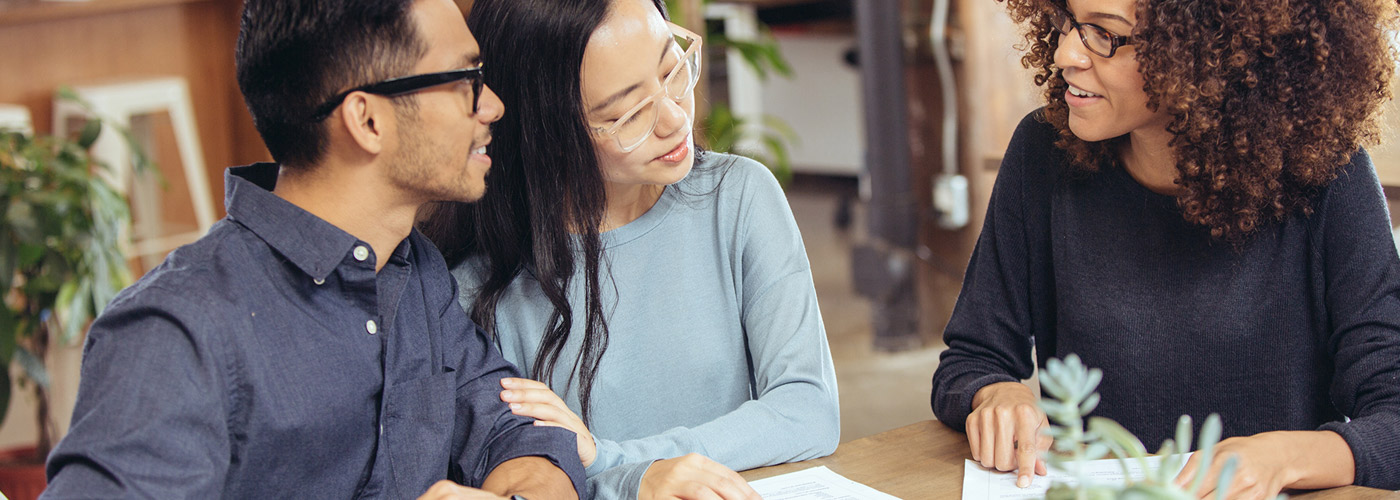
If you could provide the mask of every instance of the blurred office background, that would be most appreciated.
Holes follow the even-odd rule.
[[[726,146],[763,158],[779,169],[808,250],[840,384],[843,442],[933,417],[928,404],[931,377],[942,349],[941,332],[953,307],[1002,155],[1017,122],[1040,101],[1028,71],[1019,65],[1018,33],[996,1],[984,0],[672,0],[674,20],[717,41],[720,35],[737,43],[708,43],[700,113],[709,127],[736,127],[745,133],[725,137]],[[158,263],[167,250],[196,238],[212,218],[222,217],[223,171],[226,167],[270,159],[248,117],[234,78],[233,54],[241,0],[0,0],[0,126],[26,126],[41,133],[69,130],[75,111],[55,104],[58,87],[76,87],[103,112],[128,120],[136,141],[158,164],[162,179],[138,178],[128,187],[135,221],[130,233],[141,241],[129,264],[136,275]],[[54,341],[42,362],[48,373],[49,420],[59,437],[67,428],[77,387],[81,345]],[[12,401],[0,431],[0,451],[34,445],[37,434],[34,393],[19,362],[10,365]],[[1373,151],[1388,197],[1400,192],[1400,151],[1388,142]],[[457,0],[465,11],[472,0]]]

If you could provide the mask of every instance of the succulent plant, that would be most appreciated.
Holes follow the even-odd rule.
[[[1089,417],[1101,400],[1096,390],[1103,377],[1102,370],[1086,367],[1077,355],[1071,354],[1063,360],[1051,359],[1040,373],[1040,381],[1045,394],[1039,403],[1052,423],[1046,432],[1055,441],[1046,458],[1048,464],[1076,475],[1075,483],[1053,483],[1046,495],[1047,500],[1195,500],[1206,474],[1197,474],[1188,488],[1178,487],[1173,480],[1192,446],[1192,418],[1188,415],[1180,416],[1174,438],[1165,440],[1157,453],[1163,457],[1155,468],[1148,460],[1146,449],[1138,438],[1115,421],[1102,417]],[[1122,485],[1092,484],[1086,480],[1084,463],[1112,455],[1123,467],[1126,482]],[[1199,437],[1200,471],[1211,470],[1214,446],[1219,441],[1222,430],[1220,416],[1211,413],[1205,421]],[[1237,467],[1236,457],[1230,457],[1221,468],[1216,498],[1223,499]],[[1135,481],[1130,471],[1130,460],[1138,462],[1146,476]]]

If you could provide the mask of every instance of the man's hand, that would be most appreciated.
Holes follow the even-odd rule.
[[[965,426],[973,459],[985,467],[1005,471],[1018,471],[1017,486],[1023,488],[1030,485],[1032,473],[1043,476],[1048,473],[1045,462],[1039,458],[1040,453],[1049,449],[1053,440],[1041,431],[1049,426],[1047,418],[1030,389],[1019,382],[1004,382],[985,386],[975,394],[972,402],[973,410],[966,419]]]
[[[536,425],[561,427],[573,431],[577,436],[579,456],[583,467],[589,467],[596,459],[596,448],[593,436],[581,419],[546,385],[534,380],[518,378],[502,378],[501,383],[505,389],[500,396],[503,401],[509,404],[512,413],[536,419]]]
[[[482,489],[504,497],[517,494],[527,498],[559,500],[575,500],[579,497],[570,478],[566,473],[547,459],[536,456],[526,456],[508,460],[497,466],[487,476],[481,484]]]
[[[1348,485],[1354,481],[1355,465],[1349,446],[1338,434],[1328,431],[1279,431],[1257,434],[1252,436],[1228,438],[1216,445],[1210,469],[1204,476],[1198,498],[1213,498],[1216,494],[1218,478],[1225,462],[1232,456],[1237,459],[1237,468],[1224,498],[1273,500],[1283,489],[1318,489]],[[1202,453],[1195,453],[1174,482],[1189,489],[1199,471]]]
[[[505,498],[490,492],[463,486],[447,480],[440,480],[429,488],[418,500],[506,500]]]
[[[638,500],[763,500],[737,473],[718,463],[698,454],[692,453],[681,457],[655,461],[642,478]]]

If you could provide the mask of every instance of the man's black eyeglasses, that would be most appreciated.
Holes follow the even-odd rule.
[[[470,79],[472,94],[472,113],[475,114],[478,110],[479,99],[482,92],[484,74],[482,66],[468,68],[395,78],[350,89],[334,96],[316,108],[312,118],[313,123],[324,120],[341,104],[348,95],[354,92],[361,92],[390,97],[403,95],[436,86]]]

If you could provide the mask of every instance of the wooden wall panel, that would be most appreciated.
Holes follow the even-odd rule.
[[[78,11],[69,17],[39,16],[6,19],[6,10],[0,10],[0,48],[0,86],[0,102],[24,105],[33,113],[36,130],[51,131],[53,89],[61,85],[77,85],[158,75],[178,75],[188,80],[214,200],[222,200],[222,171],[229,166],[268,158],[245,110],[234,77],[233,53],[241,4],[240,0],[187,0],[161,2],[127,9]],[[121,0],[92,0],[95,5],[112,2]],[[223,214],[222,204],[216,202],[218,214]]]

